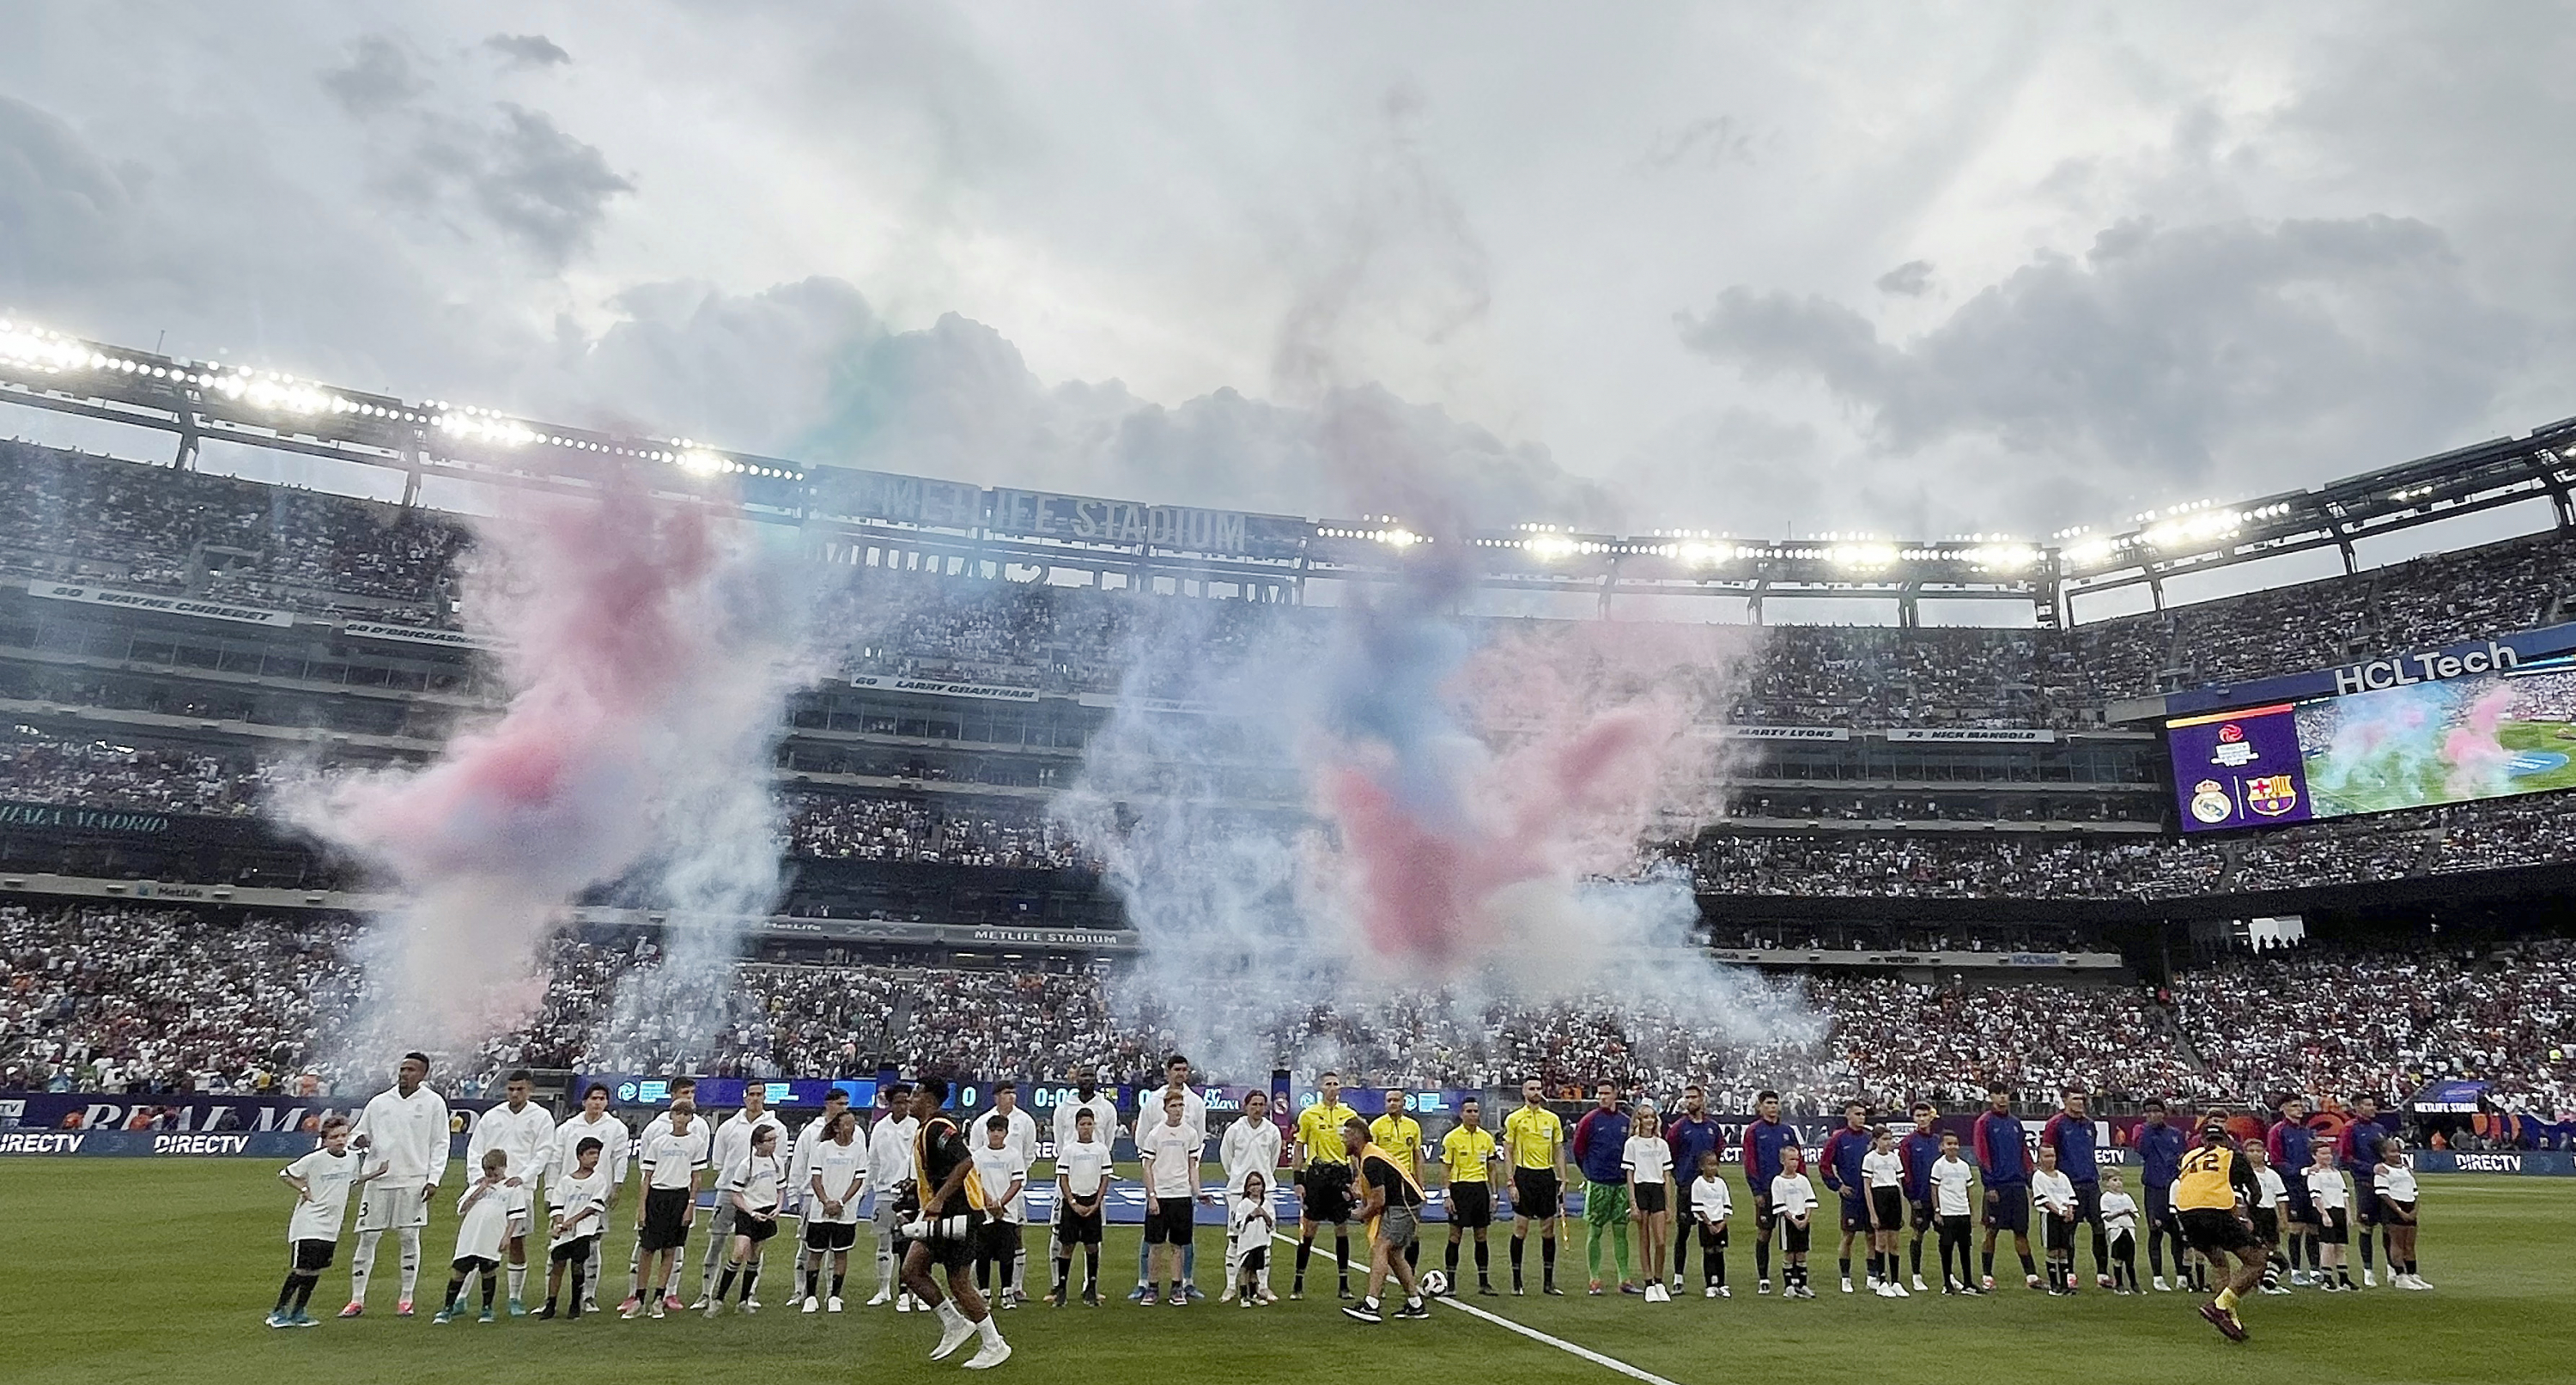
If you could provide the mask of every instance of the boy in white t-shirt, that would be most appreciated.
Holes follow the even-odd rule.
[[[1807,1261],[1812,1232],[1811,1223],[1817,1197],[1805,1174],[1803,1149],[1792,1142],[1781,1149],[1781,1172],[1772,1180],[1769,1192],[1770,1209],[1781,1230],[1784,1262],[1782,1298],[1814,1299],[1815,1295],[1809,1284]]]
[[[1723,1177],[1720,1158],[1714,1150],[1702,1153],[1697,1177],[1690,1183],[1689,1215],[1698,1239],[1704,1268],[1704,1298],[1732,1298],[1727,1282],[1725,1255],[1732,1209],[1730,1190]]]
[[[574,1142],[572,1171],[551,1181],[545,1189],[550,1210],[547,1300],[535,1317],[549,1320],[556,1316],[558,1291],[569,1267],[572,1291],[568,1319],[577,1319],[584,1313],[588,1272],[604,1227],[609,1200],[616,1186],[601,1161],[607,1144],[601,1137],[582,1135]]]
[[[1082,1247],[1086,1269],[1082,1303],[1095,1308],[1102,1306],[1098,1276],[1106,1191],[1112,1164],[1111,1148],[1099,1129],[1099,1121],[1091,1109],[1076,1112],[1073,1139],[1058,1145],[1055,1158],[1058,1206],[1054,1284],[1050,1302],[1057,1308],[1065,1306],[1069,1291],[1074,1247]]]
[[[981,1227],[974,1260],[978,1289],[989,1294],[996,1276],[1002,1281],[998,1305],[1005,1310],[1017,1307],[1024,1287],[1014,1282],[1021,1246],[1025,1203],[1019,1200],[1027,1182],[1031,1164],[1024,1150],[1013,1138],[1013,1123],[1006,1113],[996,1112],[984,1120],[985,1141],[972,1149],[970,1157],[991,1213]]]
[[[1955,1132],[1944,1132],[1941,1138],[1941,1155],[1932,1165],[1929,1180],[1938,1235],[1945,1294],[1977,1295],[1981,1292],[1970,1262],[1973,1199],[1971,1190],[1978,1176],[1978,1167],[1961,1156],[1961,1140]],[[1954,1249],[1958,1265],[1954,1275],[1951,1268]]]
[[[2071,1178],[2059,1167],[2056,1147],[2043,1142],[2038,1149],[2038,1167],[2031,1177],[2031,1197],[2041,1212],[2043,1240],[2047,1266],[2047,1291],[2050,1296],[2069,1296],[2077,1292],[2074,1282],[2074,1233],[2079,1207]]]
[[[1638,1224],[1641,1263],[1652,1268],[1668,1261],[1672,1217],[1670,1203],[1671,1149],[1662,1137],[1659,1114],[1653,1101],[1638,1101],[1630,1135],[1623,1146],[1622,1165],[1628,1183],[1630,1218]],[[1660,1273],[1648,1274],[1643,1295],[1645,1302],[1671,1302],[1669,1289]]]
[[[1229,1287],[1245,1310],[1265,1301],[1263,1290],[1270,1240],[1276,1229],[1276,1214],[1271,1207],[1268,1180],[1260,1170],[1246,1170],[1239,1192],[1229,1202],[1229,1260],[1235,1267],[1235,1282]]]
[[[1869,1217],[1872,1291],[1883,1298],[1911,1297],[1900,1278],[1896,1242],[1903,1225],[1904,1203],[1903,1193],[1904,1163],[1893,1132],[1885,1124],[1872,1127],[1871,1148],[1862,1158],[1863,1193]]]
[[[467,1189],[458,1202],[459,1224],[450,1280],[441,1309],[433,1316],[433,1325],[452,1323],[466,1314],[461,1294],[470,1275],[481,1277],[481,1323],[494,1322],[500,1262],[515,1228],[524,1227],[525,1187],[509,1187],[509,1156],[506,1150],[495,1148],[484,1152],[481,1178]]]
[[[2138,1203],[2125,1190],[2123,1177],[2117,1169],[2103,1170],[2099,1207],[2113,1259],[2113,1292],[2122,1296],[2140,1292],[2136,1263],[2136,1232],[2139,1215]]]
[[[316,1326],[318,1322],[305,1311],[321,1272],[331,1265],[352,1190],[384,1174],[390,1165],[381,1161],[371,1170],[363,1170],[364,1157],[348,1150],[350,1127],[348,1120],[334,1116],[322,1123],[320,1146],[280,1171],[279,1178],[296,1189],[298,1197],[289,1223],[290,1266],[274,1309],[265,1321],[272,1328]]]

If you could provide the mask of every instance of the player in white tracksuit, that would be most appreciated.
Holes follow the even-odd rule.
[[[1260,1174],[1265,1188],[1263,1205],[1268,1207],[1267,1188],[1276,1177],[1284,1140],[1277,1124],[1270,1119],[1267,1093],[1255,1088],[1246,1093],[1241,1117],[1227,1126],[1220,1142],[1220,1160],[1225,1176],[1229,1209],[1244,1196],[1249,1175]],[[1242,1252],[1229,1237],[1225,1289],[1220,1301],[1232,1300],[1238,1294]],[[1268,1290],[1268,1271],[1266,1262],[1259,1271],[1258,1288],[1261,1293]]]
[[[358,1240],[352,1259],[352,1297],[340,1316],[353,1318],[362,1314],[378,1241],[385,1230],[397,1230],[401,1252],[398,1315],[410,1316],[420,1259],[420,1238],[427,1221],[427,1207],[452,1158],[449,1111],[442,1097],[425,1085],[431,1067],[425,1053],[411,1052],[400,1063],[396,1087],[370,1099],[353,1128],[351,1145],[387,1171],[362,1194]]]
[[[906,1218],[898,1207],[903,1189],[914,1180],[915,1141],[921,1122],[908,1114],[909,1087],[899,1083],[888,1091],[888,1100],[894,1103],[867,1134],[869,1175],[866,1186],[874,1195],[869,1211],[875,1234],[875,1261],[878,1274],[877,1291],[867,1303],[871,1307],[894,1300],[898,1311],[910,1311],[913,1296],[900,1290],[896,1229]]]
[[[483,1112],[476,1122],[467,1149],[468,1170],[480,1170],[485,1153],[498,1149],[507,1156],[505,1187],[513,1190],[513,1199],[524,1208],[544,1207],[539,1182],[550,1177],[557,1146],[557,1126],[551,1112],[529,1100],[534,1078],[528,1070],[512,1071],[505,1080],[505,1103]],[[509,1315],[524,1316],[524,1288],[529,1217],[524,1213],[511,1219],[506,1235]]]
[[[1060,1150],[1077,1140],[1076,1122],[1081,1111],[1090,1110],[1094,1119],[1094,1139],[1105,1147],[1114,1147],[1119,1128],[1117,1104],[1113,1093],[1101,1091],[1097,1086],[1096,1069],[1087,1064],[1076,1067],[1073,1075],[1075,1094],[1073,1100],[1059,1102],[1052,1113],[1052,1136],[1055,1149]],[[1052,1258],[1063,1260],[1068,1254],[1059,1240],[1051,1249]],[[1063,1210],[1060,1199],[1051,1226],[1061,1218]]]

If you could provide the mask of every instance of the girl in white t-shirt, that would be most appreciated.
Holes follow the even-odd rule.
[[[733,1232],[719,1286],[709,1298],[706,1314],[711,1317],[721,1314],[725,1299],[740,1277],[740,1309],[746,1313],[757,1313],[761,1304],[754,1296],[767,1241],[776,1234],[779,1210],[788,1190],[788,1157],[780,1152],[780,1126],[764,1124],[753,1127],[750,1149],[743,1161],[718,1174],[717,1197],[731,1207]]]
[[[1627,1177],[1631,1219],[1638,1224],[1640,1263],[1650,1267],[1662,1266],[1668,1261],[1671,1226],[1671,1150],[1662,1137],[1659,1115],[1653,1101],[1638,1101],[1630,1135],[1623,1148],[1623,1168]],[[1643,1297],[1648,1302],[1670,1302],[1670,1293],[1660,1273],[1648,1274]]]
[[[1245,1170],[1239,1193],[1230,1202],[1228,1224],[1228,1247],[1236,1278],[1230,1287],[1239,1297],[1240,1306],[1248,1310],[1264,1300],[1263,1287],[1270,1242],[1276,1230],[1276,1215],[1272,1208],[1266,1178],[1260,1170]]]
[[[2424,1290],[2433,1287],[2416,1273],[2415,1252],[2418,1228],[2418,1182],[2403,1140],[2391,1135],[2380,1142],[2380,1159],[2373,1171],[2373,1184],[2381,1219],[2388,1231],[2393,1283],[2403,1289]]]
[[[1724,1179],[1718,1154],[1711,1150],[1701,1155],[1698,1177],[1690,1184],[1689,1214],[1699,1239],[1704,1271],[1704,1298],[1732,1297],[1726,1282],[1725,1254],[1732,1209],[1730,1191]]]

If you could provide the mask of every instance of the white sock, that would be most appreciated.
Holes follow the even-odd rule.
[[[603,1254],[599,1246],[604,1236],[593,1235],[590,1239],[584,1282],[584,1308],[595,1305],[603,1270]]]
[[[361,1231],[351,1259],[351,1302],[364,1304],[381,1231]]]
[[[980,1322],[976,1324],[978,1335],[984,1346],[999,1346],[1004,1341],[998,1329],[997,1320],[988,1312],[987,1316]]]
[[[524,1297],[524,1290],[527,1268],[524,1263],[515,1263],[508,1266],[507,1277],[508,1298],[514,1302],[521,1301]]]
[[[935,1311],[942,1317],[943,1321],[951,1326],[966,1325],[967,1321],[962,1312],[951,1299],[943,1299],[936,1307]]]
[[[399,1231],[400,1259],[399,1272],[401,1300],[408,1301],[414,1298],[420,1260],[421,1229],[406,1227]]]
[[[1027,1282],[1026,1276],[1028,1252],[1024,1244],[1015,1253],[1011,1285],[1014,1292],[1024,1293]]]
[[[630,1284],[629,1297],[641,1298],[641,1288],[642,1254],[639,1238],[630,1252],[630,1264],[629,1268]]]

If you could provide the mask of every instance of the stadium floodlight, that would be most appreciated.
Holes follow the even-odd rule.
[[[2008,544],[1986,544],[1956,552],[1954,556],[1976,568],[2000,571],[2024,571],[2038,564],[2041,556],[2037,549],[2028,545]]]
[[[1561,534],[1549,533],[1539,533],[1523,541],[1522,547],[1533,556],[1543,561],[1552,561],[1573,555],[1579,549],[1576,541]]]
[[[716,454],[701,450],[691,450],[677,454],[676,463],[684,470],[693,475],[704,477],[712,476],[728,469],[730,465],[726,459]]]
[[[1839,567],[1867,570],[1893,566],[1898,560],[1898,553],[1893,545],[1882,543],[1834,544],[1828,551],[1829,561]]]
[[[1414,533],[1400,526],[1376,532],[1372,537],[1378,542],[1401,551],[1421,543],[1429,543],[1428,537]]]
[[[2225,509],[2209,509],[2194,512],[2160,523],[2146,530],[2143,536],[2149,544],[2161,550],[2200,546],[2220,539],[2233,537],[2241,525],[2242,518],[2236,511]]]

